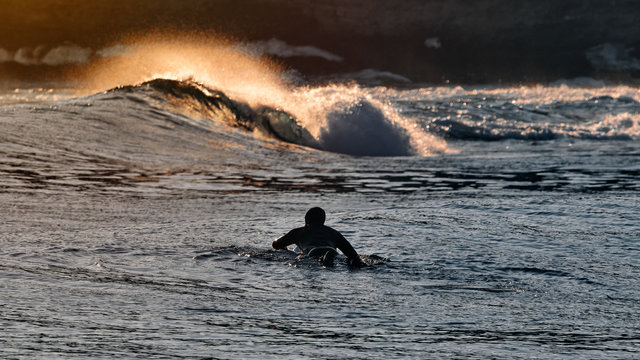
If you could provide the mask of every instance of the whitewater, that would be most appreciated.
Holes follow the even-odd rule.
[[[150,39],[126,47],[58,87],[22,86],[0,92],[0,228],[0,356],[9,359],[46,358],[198,358],[202,359],[273,358],[485,358],[636,359],[640,345],[639,286],[640,94],[635,86],[580,79],[528,85],[370,85],[349,81],[308,81],[236,46]],[[302,223],[306,209],[319,205],[327,211],[327,224],[344,233],[368,266],[350,269],[342,256],[330,269],[293,253],[271,250],[272,241]]]

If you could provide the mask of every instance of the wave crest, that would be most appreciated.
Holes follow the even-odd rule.
[[[424,147],[424,143],[445,147],[444,142],[421,131],[413,135],[406,121],[383,104],[362,96],[359,88],[338,86],[310,91],[299,90],[279,107],[263,105],[251,105],[238,99],[233,99],[223,92],[191,80],[155,79],[144,83],[115,88],[110,92],[143,92],[176,111],[194,119],[206,119],[282,141],[326,151],[357,156],[401,156],[426,155],[434,149]],[[421,135],[429,138],[422,142],[416,139]],[[315,105],[310,102],[311,98],[315,99]],[[298,113],[307,118],[299,118]]]
[[[175,110],[194,118],[205,118],[223,123],[229,126],[262,133],[276,139],[300,145],[319,148],[318,144],[308,132],[296,122],[292,116],[283,111],[263,106],[255,109],[245,103],[231,99],[224,92],[208,88],[201,84],[191,81],[181,81],[166,79],[155,79],[136,86],[119,87],[110,91],[115,92],[135,92],[141,89],[149,89],[166,98]]]
[[[416,152],[411,146],[411,138],[404,128],[395,126],[387,120],[381,110],[365,100],[361,100],[355,103],[341,103],[337,106],[345,109],[331,111],[327,114],[326,125],[321,131],[319,139],[322,148],[329,151],[359,156],[403,156],[412,155]]]

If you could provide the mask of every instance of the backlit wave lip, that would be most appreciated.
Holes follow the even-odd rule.
[[[316,124],[315,135],[306,127],[306,123],[284,109],[264,105],[252,106],[244,102],[230,98],[224,92],[210,88],[203,84],[187,80],[156,79],[137,85],[130,85],[113,89],[109,92],[134,92],[149,89],[154,92],[153,96],[162,96],[164,101],[174,110],[194,118],[210,119],[231,126],[279,140],[316,149],[356,156],[406,156],[421,155],[412,143],[414,140],[406,128],[399,125],[402,119],[388,119],[395,114],[385,112],[384,106],[363,96],[347,97],[338,94],[345,89],[337,88],[338,96],[322,104],[323,117],[321,125]]]
[[[223,93],[236,104],[245,104],[249,107],[240,107],[260,114],[259,129],[268,128],[268,134],[289,142],[324,150],[358,156],[426,156],[448,151],[445,142],[417,127],[413,120],[403,116],[391,105],[375,97],[356,85],[333,84],[316,87],[289,83],[283,68],[272,60],[252,57],[236,47],[232,41],[191,34],[167,34],[159,33],[135,37],[121,43],[126,47],[126,56],[111,56],[91,65],[85,72],[70,74],[71,78],[80,81],[79,94],[86,95],[121,86],[139,84],[161,78],[200,84],[205,88]],[[239,124],[247,121],[243,116],[239,116]],[[248,118],[257,119],[252,113]]]

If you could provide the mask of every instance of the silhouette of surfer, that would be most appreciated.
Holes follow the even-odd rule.
[[[334,258],[337,254],[336,248],[340,250],[348,259],[348,265],[360,267],[365,265],[353,247],[340,232],[324,224],[326,216],[325,211],[321,208],[315,207],[308,210],[305,216],[305,226],[294,229],[272,243],[273,248],[278,250],[287,248],[287,246],[295,244],[306,255],[310,257],[316,258],[325,266],[332,266]]]

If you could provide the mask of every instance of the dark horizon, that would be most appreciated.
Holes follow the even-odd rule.
[[[572,0],[559,2],[530,0],[515,2],[504,0],[477,1],[469,4],[461,0],[406,0],[398,3],[379,0],[319,1],[295,0],[189,1],[145,0],[133,2],[123,0],[86,2],[79,0],[54,1],[35,0],[27,2],[5,0],[0,18],[0,49],[11,53],[23,48],[48,49],[67,44],[96,49],[114,44],[130,35],[154,31],[191,31],[244,41],[260,41],[274,38],[295,46],[312,46],[338,55],[342,61],[328,61],[322,58],[300,57],[277,58],[281,63],[310,77],[372,69],[403,75],[415,82],[454,83],[546,82],[564,78],[589,77],[635,83],[640,77],[640,24],[636,21],[640,12],[634,1]],[[30,80],[55,77],[60,68],[52,65],[23,65],[3,58],[0,52],[0,75],[4,78],[24,78]]]

